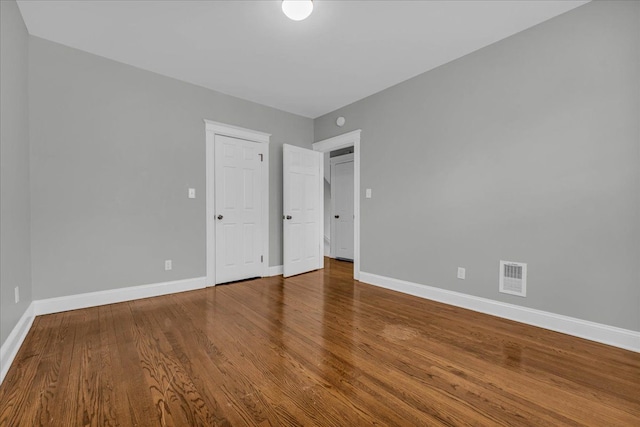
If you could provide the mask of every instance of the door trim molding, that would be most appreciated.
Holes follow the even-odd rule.
[[[269,261],[269,146],[271,134],[217,122],[205,119],[206,149],[206,286],[215,286],[215,227],[211,222],[215,214],[215,187],[214,183],[215,173],[215,154],[214,143],[216,135],[228,136],[253,142],[266,144],[264,156],[264,166],[261,173],[261,196],[262,221],[261,226],[263,262],[262,271],[262,277],[270,276]]]
[[[332,151],[338,149],[353,146],[354,150],[353,154],[354,158],[354,248],[354,280],[360,280],[360,153],[361,131],[360,129],[317,142],[312,145],[314,151],[318,151],[323,153]],[[321,241],[324,241],[324,223],[321,229]]]

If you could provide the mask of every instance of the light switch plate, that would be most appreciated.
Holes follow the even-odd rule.
[[[196,192],[194,188],[189,188],[188,191],[188,197],[191,199],[195,199],[196,197]]]
[[[368,188],[367,190],[366,188],[366,193],[365,197],[368,198],[372,198],[372,189]]]

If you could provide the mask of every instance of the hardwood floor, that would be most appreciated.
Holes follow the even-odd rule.
[[[166,296],[37,317],[0,390],[0,426],[56,426],[261,425],[324,425],[337,426],[380,425],[416,426],[457,425],[552,426],[567,425],[616,426],[640,426],[640,354],[409,296],[353,281],[350,263],[328,260],[325,270],[286,279],[273,277]]]

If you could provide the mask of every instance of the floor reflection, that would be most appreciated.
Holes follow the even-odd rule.
[[[353,381],[360,373],[353,353],[356,348],[354,319],[355,313],[355,299],[354,294],[356,285],[353,280],[338,281],[330,279],[337,269],[343,274],[349,271],[352,278],[353,263],[337,260],[326,260],[322,278],[322,317],[320,322],[322,338],[321,349],[323,354],[322,361],[323,376],[327,381],[332,382],[337,386]],[[352,394],[353,389],[345,386],[342,391],[347,395]],[[334,303],[340,301],[339,306]],[[341,374],[336,378],[336,373]]]

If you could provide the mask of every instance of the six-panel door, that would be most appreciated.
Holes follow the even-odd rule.
[[[283,148],[283,253],[284,257],[283,268],[284,278],[321,268],[323,260],[322,256],[321,221],[323,217],[321,197],[323,155],[318,152],[289,145],[284,143]]]
[[[260,189],[261,155],[261,144],[240,139],[215,135],[215,201],[216,243],[216,284],[256,277],[260,277],[262,272],[262,237],[261,230],[262,210]]]

